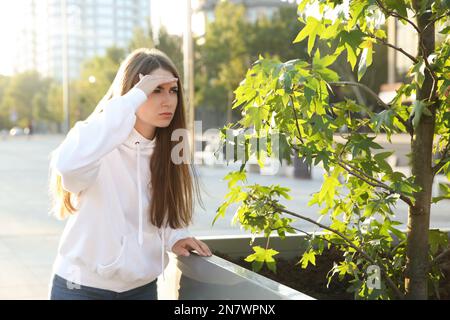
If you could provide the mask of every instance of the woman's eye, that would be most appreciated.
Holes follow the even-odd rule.
[[[152,92],[156,93],[160,93],[162,91],[160,89],[156,89]]]
[[[172,92],[174,93],[178,93],[178,89],[173,89]]]

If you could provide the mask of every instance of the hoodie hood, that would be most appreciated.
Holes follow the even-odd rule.
[[[130,133],[130,134],[126,140],[123,144],[128,147],[134,149],[136,148],[136,143],[140,143],[139,144],[141,151],[145,150],[149,150],[154,148],[156,144],[156,136],[152,139],[148,139],[143,136],[133,127]]]

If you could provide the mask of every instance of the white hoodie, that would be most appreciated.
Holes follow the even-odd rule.
[[[148,220],[149,190],[153,187],[150,183],[149,161],[156,141],[146,139],[134,129],[136,118],[135,113],[140,105],[148,98],[142,90],[133,87],[128,93],[105,102],[103,106],[103,111],[90,117],[85,121],[76,123],[60,146],[56,149],[51,166],[61,175],[63,188],[74,194],[82,193],[76,205],[78,211],[69,217],[60,241],[57,257],[53,267],[53,273],[77,284],[119,292],[130,290],[151,282],[162,273],[168,262],[167,253],[178,240],[189,237],[188,229],[155,228]]]

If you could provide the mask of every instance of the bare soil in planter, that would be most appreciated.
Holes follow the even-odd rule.
[[[352,279],[348,275],[340,282],[336,275],[327,287],[328,280],[327,275],[331,269],[334,262],[338,262],[343,260],[342,254],[337,250],[333,248],[329,250],[325,250],[321,256],[316,256],[316,265],[308,265],[307,269],[303,269],[297,264],[300,258],[285,259],[277,258],[277,272],[273,273],[264,265],[262,269],[258,273],[264,276],[317,299],[322,300],[350,300],[354,299],[354,293],[346,290],[352,285],[348,282]],[[444,276],[439,285],[439,291],[440,299],[445,300],[450,300],[450,254],[440,263]],[[214,254],[249,270],[252,270],[251,263],[244,261],[245,257],[240,257],[237,259],[232,258],[226,254],[216,251]],[[436,294],[431,294],[430,299],[437,299]]]
[[[269,270],[265,265],[258,273],[264,276],[317,299],[324,300],[338,299],[341,300],[349,300],[353,299],[353,294],[345,291],[350,285],[348,281],[352,279],[348,277],[344,278],[342,282],[337,279],[333,279],[327,289],[327,274],[331,269],[334,262],[343,261],[342,254],[333,248],[329,250],[325,250],[321,256],[316,256],[316,266],[312,265],[308,265],[307,269],[303,269],[297,264],[301,257],[289,259],[278,258],[276,263],[277,269],[276,274]],[[220,252],[214,252],[214,254],[249,270],[252,270],[251,263],[245,261],[245,256],[238,259],[231,258],[227,255]]]

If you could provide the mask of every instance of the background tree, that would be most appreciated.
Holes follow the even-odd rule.
[[[183,53],[182,49],[183,41],[182,36],[172,35],[168,33],[165,27],[161,27],[158,34],[158,41],[155,47],[160,50],[167,54],[172,60],[176,66],[180,74],[180,76],[184,76],[183,57]]]
[[[97,56],[84,62],[81,68],[80,78],[71,82],[71,89],[70,100],[72,125],[77,121],[86,118],[93,111],[95,107],[105,94],[113,81],[119,66],[125,57],[127,53],[125,49],[116,47],[111,47],[106,50],[106,54],[102,56]]]
[[[47,104],[43,101],[49,89],[51,81],[48,79],[43,78],[36,72],[30,71],[28,72],[20,73],[13,77],[11,77],[9,81],[2,81],[7,86],[2,89],[3,91],[0,110],[5,124],[12,125],[18,125],[25,128],[31,124],[36,125],[38,120],[42,120],[44,121],[48,119],[48,115],[45,109]],[[14,124],[9,117],[12,113],[16,113],[17,119]]]
[[[258,59],[259,55],[276,57],[280,59],[287,60],[298,58],[307,59],[308,57],[306,47],[303,43],[293,43],[299,29],[303,24],[298,21],[297,8],[296,4],[291,6],[282,6],[274,13],[272,17],[262,16],[256,20],[253,24],[250,24],[246,39],[250,61],[254,61]]]
[[[128,51],[131,52],[136,49],[144,47],[150,48],[154,47],[153,32],[152,28],[149,28],[147,33],[142,27],[138,27],[134,29],[132,37],[128,46]]]
[[[432,198],[432,186],[435,175],[442,173],[450,179],[450,115],[448,91],[450,86],[450,27],[444,27],[448,22],[450,7],[449,1],[387,0],[351,0],[347,10],[338,0],[313,1],[320,9],[320,16],[300,15],[304,25],[294,42],[307,41],[308,60],[296,59],[282,63],[278,60],[259,57],[235,92],[236,98],[233,108],[241,107],[243,116],[239,121],[223,128],[224,142],[243,147],[245,158],[241,170],[227,175],[230,191],[224,203],[218,208],[217,217],[223,216],[231,203],[240,203],[234,218],[253,233],[264,233],[268,239],[275,230],[281,237],[296,230],[291,224],[293,218],[304,220],[320,227],[324,234],[307,234],[310,245],[300,261],[303,268],[315,263],[315,256],[332,245],[343,252],[344,260],[333,267],[329,277],[349,275],[353,278],[351,289],[357,298],[394,298],[425,299],[432,295],[439,297],[438,283],[443,279],[438,263],[448,250],[448,236],[438,230],[429,230],[431,204],[450,198],[450,187],[441,184],[442,196]],[[320,216],[328,215],[332,224],[326,225],[292,211],[277,202],[280,197],[289,198],[288,189],[278,186],[245,185],[245,163],[253,153],[262,165],[267,156],[274,155],[280,158],[289,158],[292,152],[306,158],[310,164],[322,165],[325,170],[324,181],[320,190],[312,196],[309,205],[317,204],[322,207]],[[374,44],[389,46],[411,59],[409,77],[388,104],[380,100],[375,92],[360,81],[372,65]],[[407,176],[391,167],[386,160],[394,152],[386,151],[373,140],[384,131],[389,141],[392,134],[405,133],[411,135],[411,175]],[[407,50],[388,43],[379,19],[380,15],[412,26],[418,36],[418,55],[413,57]],[[336,87],[358,87],[374,99],[381,111],[349,98],[330,104],[330,95]],[[265,263],[274,270],[276,251],[268,247],[264,248],[254,247],[255,253],[247,258],[258,269]],[[395,206],[399,200],[409,207],[407,233],[403,233],[397,227],[400,223],[395,220]],[[355,82],[345,78],[345,74],[334,72],[332,66],[343,53],[355,74]],[[372,265],[379,269],[382,277],[380,287],[370,287],[367,281]],[[229,128],[248,130],[242,142],[227,139],[225,134]],[[280,139],[268,140],[267,149],[257,148],[254,141],[278,131]],[[436,26],[447,38],[439,45],[434,44]],[[308,12],[312,1],[304,0],[298,7],[300,13]],[[338,12],[335,19],[328,18],[331,11]],[[280,143],[278,156],[275,149],[274,140]],[[324,47],[331,51],[326,55],[319,49]],[[409,99],[415,100],[412,105],[404,103]],[[360,132],[363,127],[371,132]],[[335,138],[340,135],[344,142]]]
[[[198,105],[211,108],[219,112],[226,112],[228,121],[231,121],[233,116],[229,107],[232,103],[232,91],[238,85],[250,63],[246,42],[246,35],[250,30],[245,14],[245,7],[228,2],[220,2],[215,9],[215,20],[206,26],[206,30],[204,44],[195,50],[199,53],[195,64],[196,72],[195,84],[196,88],[196,105]]]
[[[10,77],[0,75],[0,129],[10,128],[10,111],[7,107],[3,101],[4,100],[6,88],[9,86],[10,81]]]

